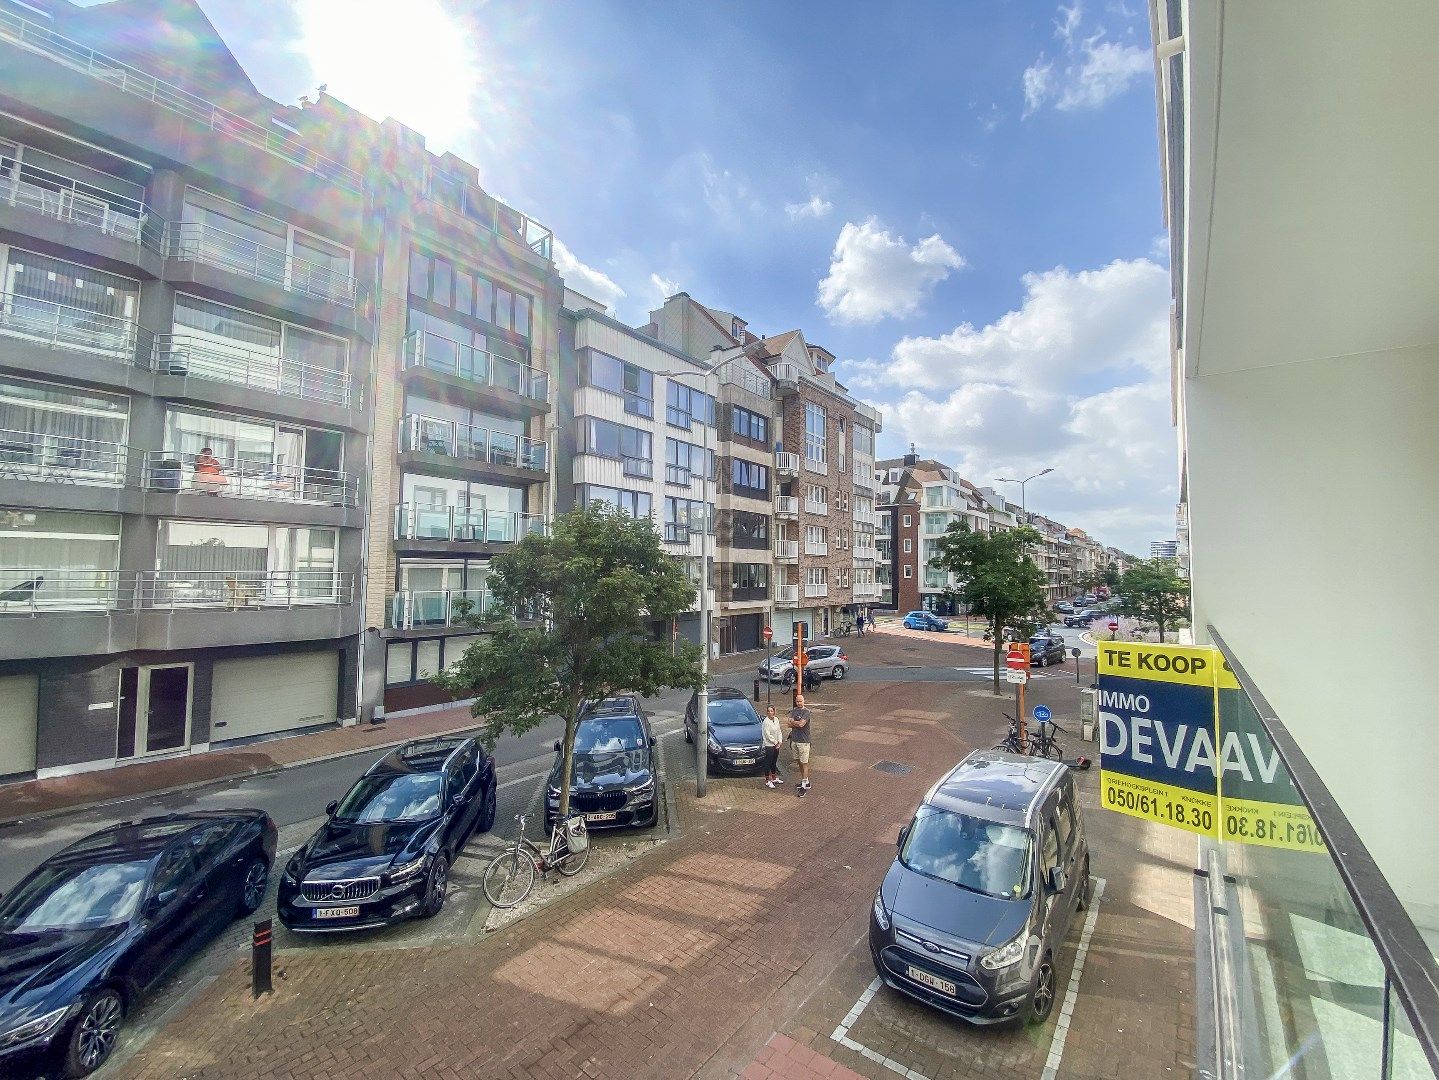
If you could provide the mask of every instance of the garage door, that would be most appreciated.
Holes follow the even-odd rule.
[[[733,645],[734,651],[740,652],[755,650],[763,647],[762,631],[764,624],[764,614],[756,614],[734,615],[732,621]]]
[[[216,662],[213,675],[211,741],[217,742],[332,723],[337,719],[339,653],[335,651],[249,658]]]
[[[38,676],[28,675],[0,677],[0,775],[34,772],[36,766],[36,748]]]
[[[777,610],[772,613],[771,620],[774,647],[778,648],[790,642],[792,638],[794,614],[793,609]]]

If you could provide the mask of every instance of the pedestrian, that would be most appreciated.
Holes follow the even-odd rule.
[[[773,789],[782,783],[777,765],[780,748],[783,741],[783,732],[774,706],[770,705],[762,722],[762,743],[765,772],[765,787]]]
[[[864,635],[866,620],[862,611],[856,618],[856,627],[858,636],[862,637]]]
[[[805,706],[804,694],[796,694],[794,706],[789,717],[791,756],[799,771],[800,779],[797,785],[797,797],[803,798],[810,790],[810,772],[809,767],[811,744],[810,712]]]

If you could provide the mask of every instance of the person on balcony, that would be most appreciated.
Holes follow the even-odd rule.
[[[214,455],[210,446],[204,446],[195,458],[193,466],[193,482],[196,488],[206,494],[217,495],[229,484],[222,464]]]

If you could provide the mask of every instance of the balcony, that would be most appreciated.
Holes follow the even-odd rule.
[[[284,465],[279,463],[238,460],[221,461],[213,457],[159,450],[144,452],[141,486],[146,490],[171,494],[200,494],[233,498],[352,507],[358,505],[358,479],[333,470]]]
[[[355,171],[309,150],[297,139],[222,108],[198,96],[61,35],[46,26],[0,8],[0,37],[96,79],[106,87],[117,89],[193,120],[212,131],[272,154],[353,192],[364,192],[363,180]]]
[[[319,367],[266,350],[220,341],[212,337],[181,333],[157,336],[151,353],[153,370],[161,374],[235,384],[297,398],[348,408],[359,406],[359,391],[348,372]]]
[[[356,285],[354,277],[324,265],[293,256],[283,248],[258,243],[248,238],[208,225],[192,222],[171,222],[166,225],[163,236],[162,253],[168,258],[200,263],[239,274],[281,289],[351,308],[355,307]]]
[[[798,499],[793,496],[778,496],[774,497],[774,513],[776,518],[797,520],[799,509]]]
[[[853,512],[853,522],[855,527],[866,530],[873,530],[875,527],[875,516],[874,512],[869,510],[855,509]]]
[[[405,338],[404,361],[405,369],[425,369],[454,377],[483,388],[504,391],[536,404],[548,405],[549,377],[547,372],[426,331],[414,331]]]
[[[771,374],[775,380],[775,389],[781,396],[790,395],[798,392],[801,373],[797,365],[787,362],[778,362],[769,368]]]
[[[807,497],[804,500],[804,510],[807,514],[822,516],[827,516],[829,512],[827,503],[813,500]]]
[[[137,607],[154,610],[287,608],[348,604],[352,600],[354,574],[315,569],[301,570],[242,571],[162,570],[141,572],[136,575],[135,602]]]
[[[546,473],[548,462],[547,445],[521,436],[414,414],[406,414],[400,432],[400,451],[430,455],[469,464],[481,464],[533,473]]]
[[[806,539],[804,542],[804,554],[808,556],[826,556],[828,553],[828,546],[827,541],[813,541]]]
[[[129,448],[119,443],[81,439],[50,433],[0,429],[0,479],[19,479],[69,484],[119,487],[124,484]]]
[[[872,547],[856,547],[853,555],[855,562],[873,563],[876,559],[876,550]]]
[[[133,363],[142,344],[148,354],[153,337],[133,320],[13,293],[0,293],[0,335],[31,341],[44,347],[102,355],[126,363]]]
[[[800,585],[794,584],[779,584],[774,586],[774,605],[778,608],[793,608],[798,606]]]
[[[774,457],[774,467],[777,475],[783,477],[798,477],[800,470],[800,460],[798,454],[779,451],[776,451]]]
[[[671,464],[667,464],[665,468],[665,484],[689,487],[694,479],[694,475],[687,467]]]
[[[881,586],[876,583],[865,584],[857,583],[853,587],[853,596],[856,601],[863,602],[875,602],[879,600],[881,595]]]
[[[653,479],[653,463],[649,459],[626,457],[622,459],[622,473],[626,478],[645,479]]]
[[[669,544],[688,545],[691,537],[691,530],[688,525],[672,522],[665,522],[663,526],[663,541]]]
[[[111,570],[31,567],[7,567],[0,570],[0,615],[38,616],[50,613],[81,613],[102,614],[130,608],[134,597],[134,574]]]
[[[858,467],[853,468],[853,483],[856,488],[869,491],[874,491],[876,487],[872,471],[868,470],[862,470]]]
[[[872,427],[874,431],[878,432],[882,430],[882,415],[875,409],[863,403],[856,403],[855,408],[858,419]]]
[[[543,535],[547,528],[547,519],[542,515],[452,507],[432,507],[406,503],[395,507],[394,539],[399,540],[413,540],[483,544],[513,544],[527,535]]]
[[[0,201],[69,224],[83,225],[126,242],[139,244],[159,253],[162,223],[150,215],[144,202],[144,190],[141,185],[35,149],[0,139]]]
[[[736,386],[748,392],[767,399],[770,397],[770,383],[753,366],[749,359],[739,358],[724,365],[719,374],[719,382]]]
[[[804,586],[804,595],[806,599],[822,599],[828,597],[828,588],[827,583],[806,583]]]
[[[401,630],[442,628],[468,625],[467,620],[489,613],[494,607],[492,595],[483,589],[465,590],[434,590],[420,591],[406,590],[392,594],[387,615],[387,627]]]
[[[795,540],[775,540],[773,547],[774,562],[785,564],[796,563],[799,557],[799,542]]]

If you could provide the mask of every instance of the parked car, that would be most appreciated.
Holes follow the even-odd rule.
[[[805,650],[807,655],[806,671],[816,676],[842,680],[847,672],[848,658],[842,647],[834,645],[808,645]],[[796,677],[793,659],[794,653],[792,646],[788,646],[759,664],[758,672],[760,679],[792,685]]]
[[[1031,667],[1044,667],[1054,663],[1064,663],[1067,657],[1065,643],[1061,637],[1045,634],[1040,634],[1030,639],[1031,659]]]
[[[445,903],[451,863],[474,831],[488,831],[495,821],[497,788],[494,761],[472,737],[442,737],[409,742],[380,758],[341,799],[326,806],[327,821],[292,857],[280,880],[277,909],[281,923],[296,932],[322,932],[374,928],[414,917],[437,915]]]
[[[1084,608],[1065,616],[1063,621],[1065,626],[1073,628],[1081,627],[1086,628],[1104,613],[1096,608]]]
[[[714,773],[727,772],[741,774],[755,774],[762,768],[761,755],[762,740],[760,718],[743,691],[718,685],[709,690],[707,756],[709,771]],[[698,694],[691,697],[684,716],[685,742],[693,744],[698,734]]]
[[[1056,961],[1075,911],[1089,904],[1090,858],[1072,776],[1062,763],[993,751],[974,751],[929,790],[910,823],[899,832],[898,853],[873,902],[869,931],[872,960],[881,979],[892,988],[944,1012],[981,1025],[1011,1021],[1041,1023],[1050,1015],[1056,996]]]
[[[126,1015],[167,975],[226,928],[235,919],[255,912],[264,900],[277,839],[276,825],[262,810],[238,809],[186,813],[122,823],[87,836],[47,859],[0,901],[0,1076],[43,1072],[69,1078],[87,1076],[110,1058]]]
[[[656,796],[657,774],[653,751],[656,744],[651,725],[637,695],[627,694],[588,704],[583,710],[576,730],[569,807],[572,814],[583,814],[588,827],[653,826],[657,821],[658,803]],[[556,758],[547,783],[546,824],[547,835],[558,819],[563,742],[555,741]]]
[[[903,621],[903,626],[908,629],[932,631],[947,631],[949,623],[928,611],[918,610],[907,613]]]
[[[1053,610],[1061,614],[1068,614],[1074,612],[1074,605],[1069,601],[1059,601],[1053,605]]]

